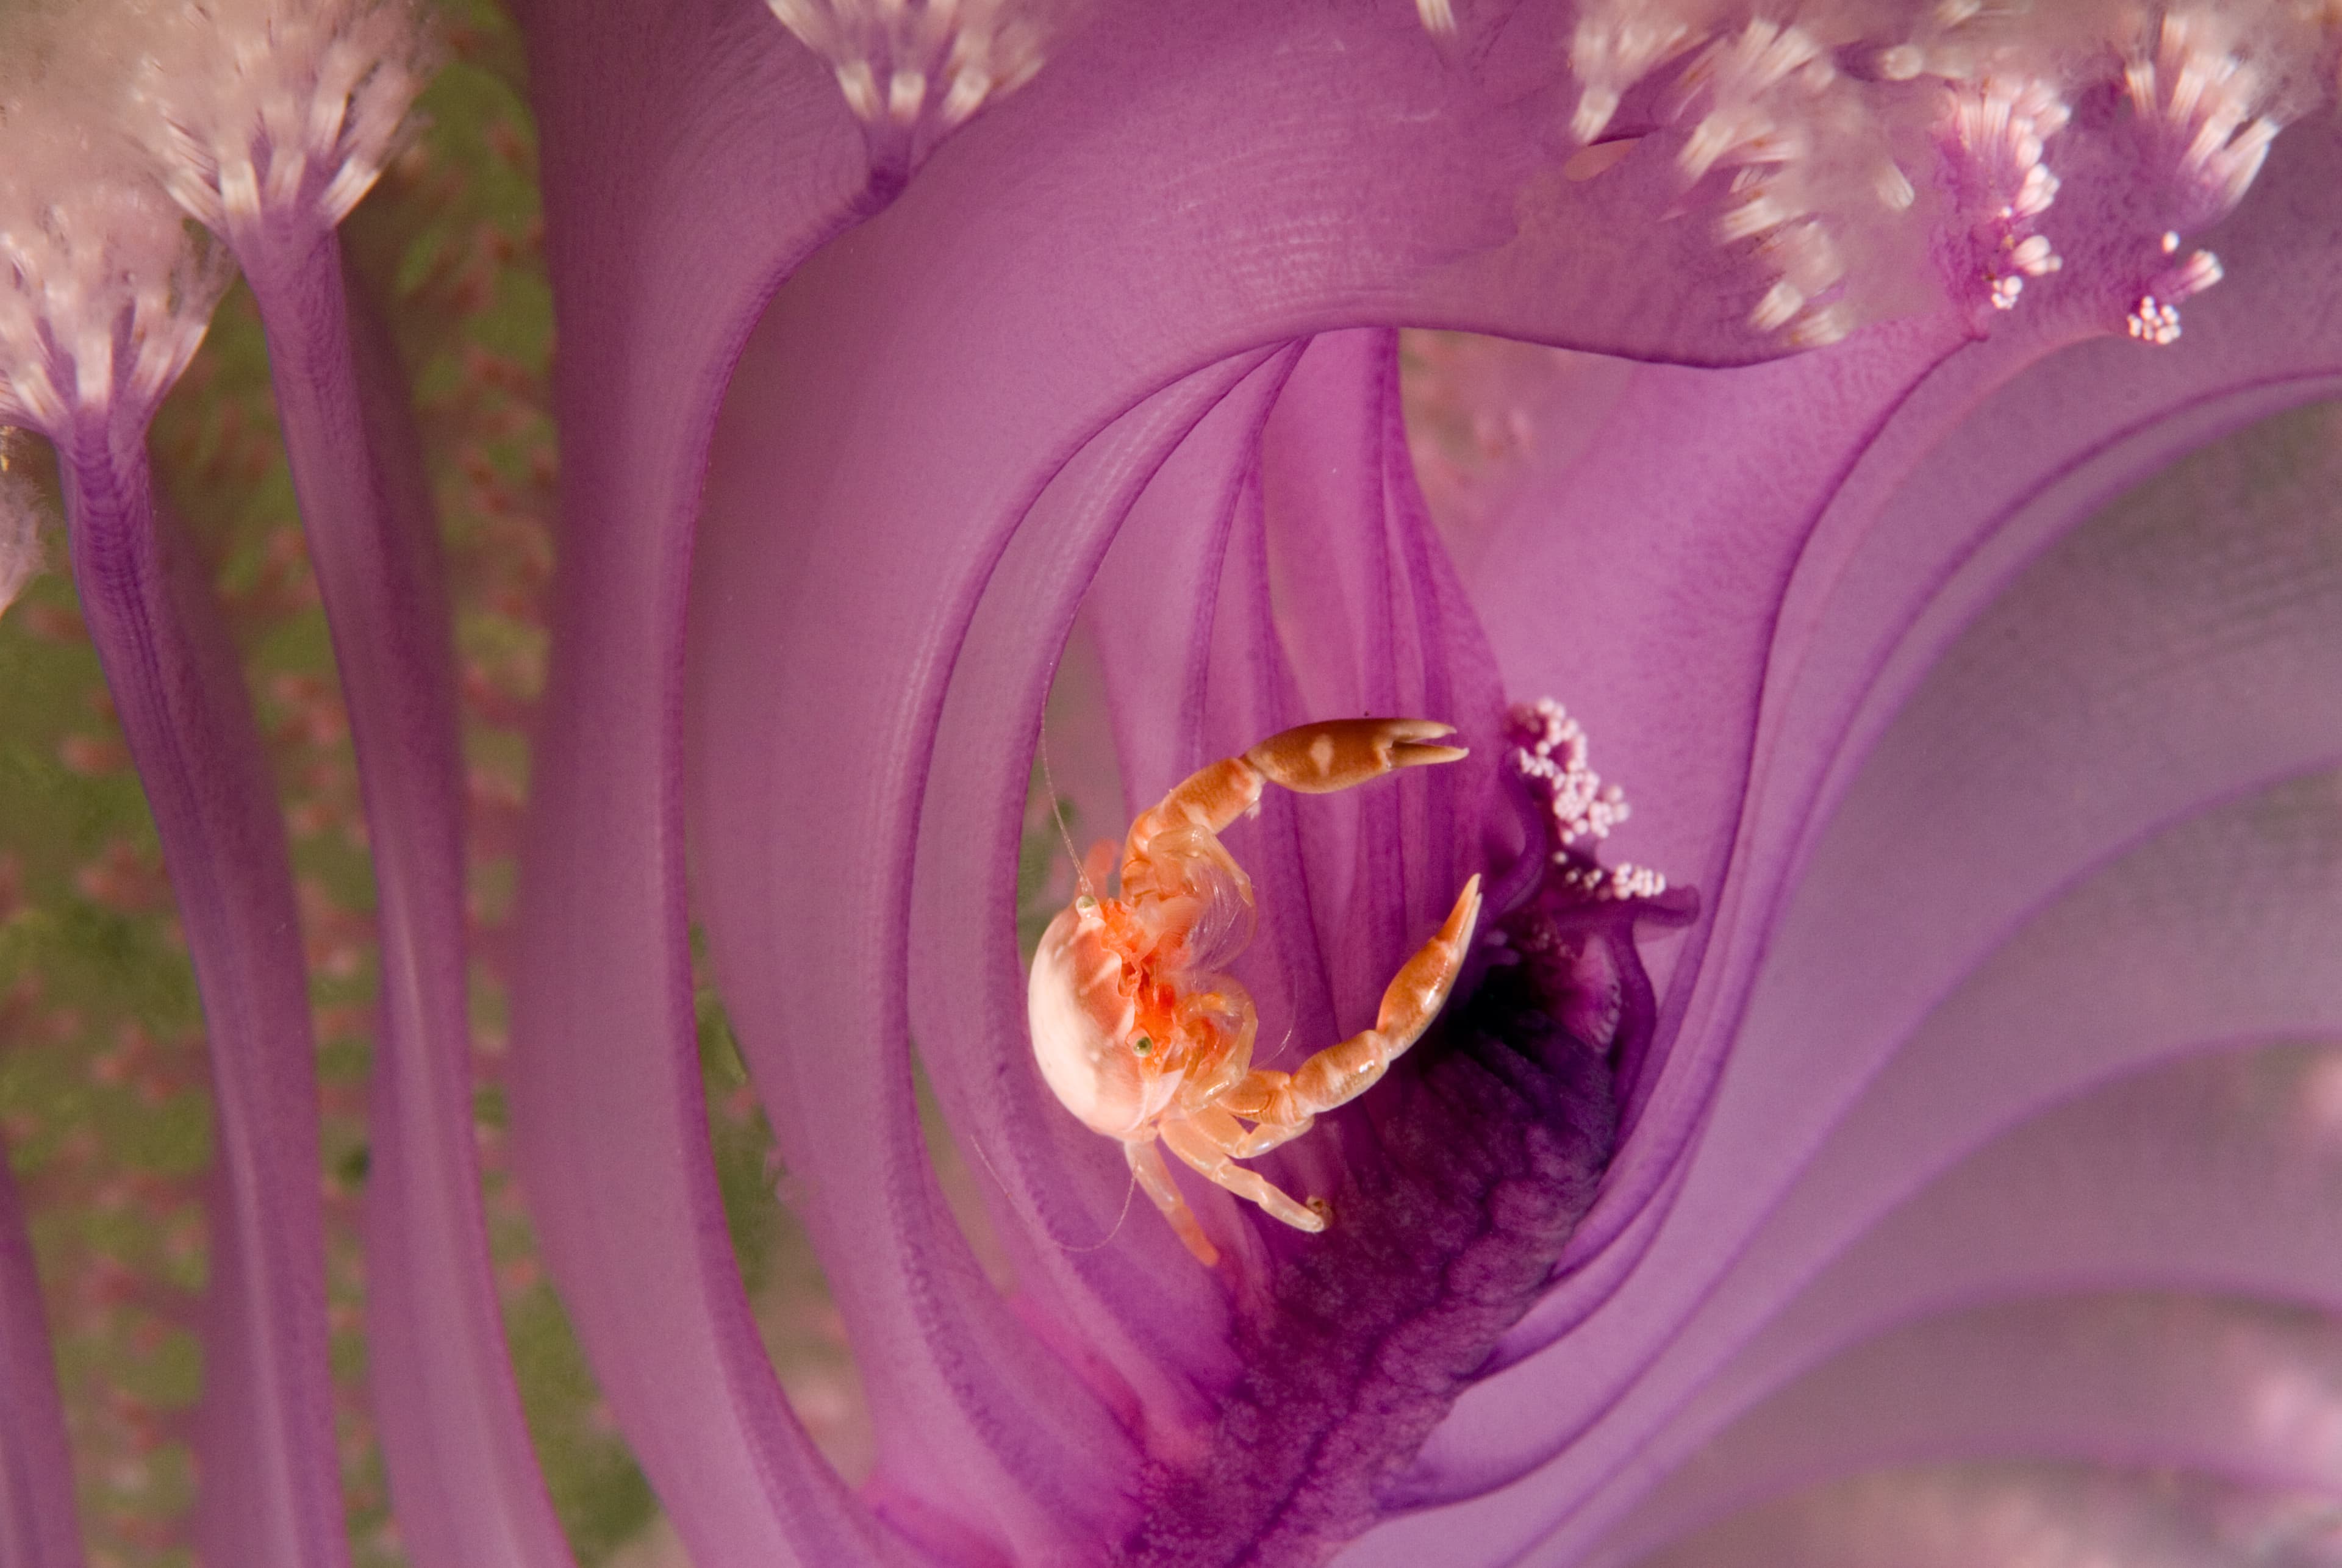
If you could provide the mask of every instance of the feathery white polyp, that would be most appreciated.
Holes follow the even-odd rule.
[[[2285,94],[2282,60],[2297,52],[2314,53],[2316,31],[2304,24],[2280,30],[2267,6],[2177,6],[2166,14],[2151,42],[2135,52],[2125,71],[2125,88],[2137,115],[2158,133],[2157,140],[2173,163],[2173,171],[2204,205],[2202,213],[2187,215],[2197,223],[2207,222],[2235,207],[2257,175],[2280,125]],[[2276,57],[2255,60],[2253,52]]]
[[[1993,309],[2006,311],[2016,307],[2027,280],[2060,270],[2063,263],[2048,238],[2038,231],[2039,221],[2054,203],[2060,183],[2047,162],[2047,145],[2070,122],[2070,109],[2051,81],[2036,75],[1986,75],[1977,80],[1948,83],[1946,137],[1977,257],[1977,283]]]
[[[1007,95],[1036,74],[1070,3],[1043,4],[1036,0],[767,0],[774,15],[800,41],[829,63],[851,111],[866,124],[911,127],[933,110],[937,129],[956,127],[992,98]]]
[[[1725,18],[1723,5],[1711,3],[1660,6],[1637,5],[1632,0],[1591,0],[1580,8],[1570,47],[1569,65],[1580,86],[1571,128],[1579,140],[1590,142],[1607,126],[1626,88],[1709,35]]]
[[[7,92],[0,110],[0,420],[59,437],[80,417],[116,415],[144,422],[195,352],[229,275],[225,257],[190,233],[180,214],[125,146],[85,123],[94,95],[82,85],[57,81],[53,74]]]
[[[2059,190],[2057,141],[2081,94],[2112,84],[2122,88],[2150,165],[2165,170],[2174,193],[2167,221],[2183,235],[2227,213],[2253,182],[2282,123],[2307,104],[2327,102],[2342,8],[2335,0],[2196,0],[2159,5],[2134,0],[1579,0],[1567,43],[1572,136],[1586,144],[1605,134],[1629,90],[1651,87],[1646,111],[1669,137],[1686,189],[1727,170],[1715,226],[1722,244],[1749,245],[1773,279],[1750,313],[1751,325],[1805,347],[1829,342],[1907,295],[1909,277],[1931,257],[1952,267],[1945,285],[1987,314],[2017,308],[2027,283],[2060,270],[2065,259],[2042,223]],[[2154,344],[2177,336],[2176,302],[2217,280],[2217,260],[2201,252],[2177,255],[2169,268],[2098,277],[2131,314],[2132,335]],[[1442,33],[1471,11],[1473,0],[1422,5],[1426,27]]]
[[[219,233],[268,213],[284,214],[308,207],[327,227],[338,223],[369,190],[397,145],[408,109],[425,80],[427,51],[416,6],[407,0],[145,0],[125,15],[136,22],[142,54],[131,105],[135,128],[162,163],[165,185],[188,214]]]

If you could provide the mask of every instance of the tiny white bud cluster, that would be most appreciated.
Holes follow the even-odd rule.
[[[428,75],[427,46],[414,0],[177,0],[140,14],[145,48],[133,88],[132,116],[137,132],[161,163],[167,188],[187,214],[222,235],[270,211],[284,213],[307,205],[328,228],[347,215],[378,178],[398,144],[409,108]]]
[[[1549,856],[1560,884],[1588,900],[1602,901],[1652,897],[1666,891],[1666,878],[1656,870],[1626,863],[1611,867],[1599,864],[1586,841],[1601,841],[1632,814],[1620,786],[1606,784],[1589,765],[1589,742],[1583,725],[1550,697],[1514,706],[1508,715],[1507,735],[1515,742],[1509,756],[1515,771],[1546,804],[1557,846]]]
[[[1547,800],[1559,844],[1566,849],[1586,838],[1601,840],[1632,814],[1620,787],[1606,784],[1588,764],[1588,740],[1583,726],[1552,698],[1541,698],[1533,704],[1516,706],[1510,714],[1516,744],[1511,755],[1516,771]]]
[[[867,125],[910,130],[931,114],[936,129],[948,130],[967,119],[990,100],[1012,93],[1037,73],[1067,5],[1045,5],[1034,0],[767,0],[774,15],[799,40],[829,63],[851,111]]]
[[[2217,255],[2200,248],[2190,253],[2184,262],[2157,275],[2147,292],[2141,295],[2126,319],[2130,336],[2156,346],[2168,346],[2181,337],[2181,325],[2177,304],[2219,283],[2224,272]],[[2165,254],[2177,249],[2177,235],[2166,234]]]
[[[231,273],[215,248],[195,238],[166,195],[115,142],[79,125],[80,84],[42,84],[0,106],[0,421],[63,439],[81,419],[112,414],[143,423],[192,357]]]
[[[1620,901],[1657,896],[1667,889],[1667,880],[1662,873],[1625,862],[1613,868],[1586,862],[1568,862],[1558,874],[1563,884],[1587,899],[1595,901]]]
[[[2179,315],[2175,305],[2149,293],[2142,296],[2126,318],[2129,335],[2156,346],[2167,346],[2177,341],[2182,332]]]

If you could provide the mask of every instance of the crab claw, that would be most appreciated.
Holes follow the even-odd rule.
[[[1455,732],[1453,725],[1428,720],[1369,718],[1306,724],[1283,732],[1256,744],[1244,756],[1263,776],[1296,793],[1324,794],[1347,789],[1401,768],[1454,762],[1469,754],[1466,748],[1430,744]]]

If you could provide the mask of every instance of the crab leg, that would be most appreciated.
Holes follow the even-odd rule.
[[[1200,828],[1215,835],[1254,808],[1268,782],[1304,794],[1326,794],[1350,788],[1401,768],[1456,761],[1469,754],[1463,748],[1430,744],[1455,732],[1452,725],[1420,719],[1356,719],[1297,725],[1255,744],[1241,755],[1213,763],[1185,780],[1132,824],[1126,844],[1123,874],[1126,892],[1152,885],[1149,864],[1154,839],[1170,831]]]
[[[1179,1238],[1196,1257],[1208,1267],[1216,1264],[1219,1255],[1174,1182],[1152,1136],[1145,1141],[1130,1140],[1124,1142],[1126,1159],[1135,1179],[1166,1217]]]
[[[1175,1154],[1212,1182],[1255,1203],[1281,1222],[1308,1233],[1323,1232],[1326,1224],[1324,1216],[1291,1197],[1258,1173],[1236,1164],[1232,1147],[1246,1135],[1236,1120],[1214,1107],[1207,1107],[1180,1118],[1167,1118],[1160,1124],[1161,1138]]]
[[[1403,965],[1385,991],[1375,1027],[1315,1054],[1293,1074],[1255,1069],[1216,1101],[1216,1108],[1260,1124],[1251,1133],[1227,1146],[1236,1158],[1251,1158],[1307,1132],[1316,1115],[1348,1102],[1379,1080],[1391,1062],[1416,1041],[1443,1007],[1459,971],[1480,909],[1479,877],[1470,878],[1441,929]]]

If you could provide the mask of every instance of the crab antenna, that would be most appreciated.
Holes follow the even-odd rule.
[[[1090,881],[1083,857],[1077,853],[1066,825],[1063,804],[1056,789],[1049,760],[1045,720],[1039,734],[1038,752],[1046,789],[1048,794],[1052,821],[1073,867],[1076,882],[1081,891],[1095,899],[1103,897]]]
[[[1067,1255],[1076,1255],[1098,1251],[1111,1243],[1117,1236],[1128,1216],[1138,1184],[1135,1172],[1128,1179],[1122,1205],[1113,1227],[1096,1243],[1076,1246],[1058,1240],[1057,1244]]]

